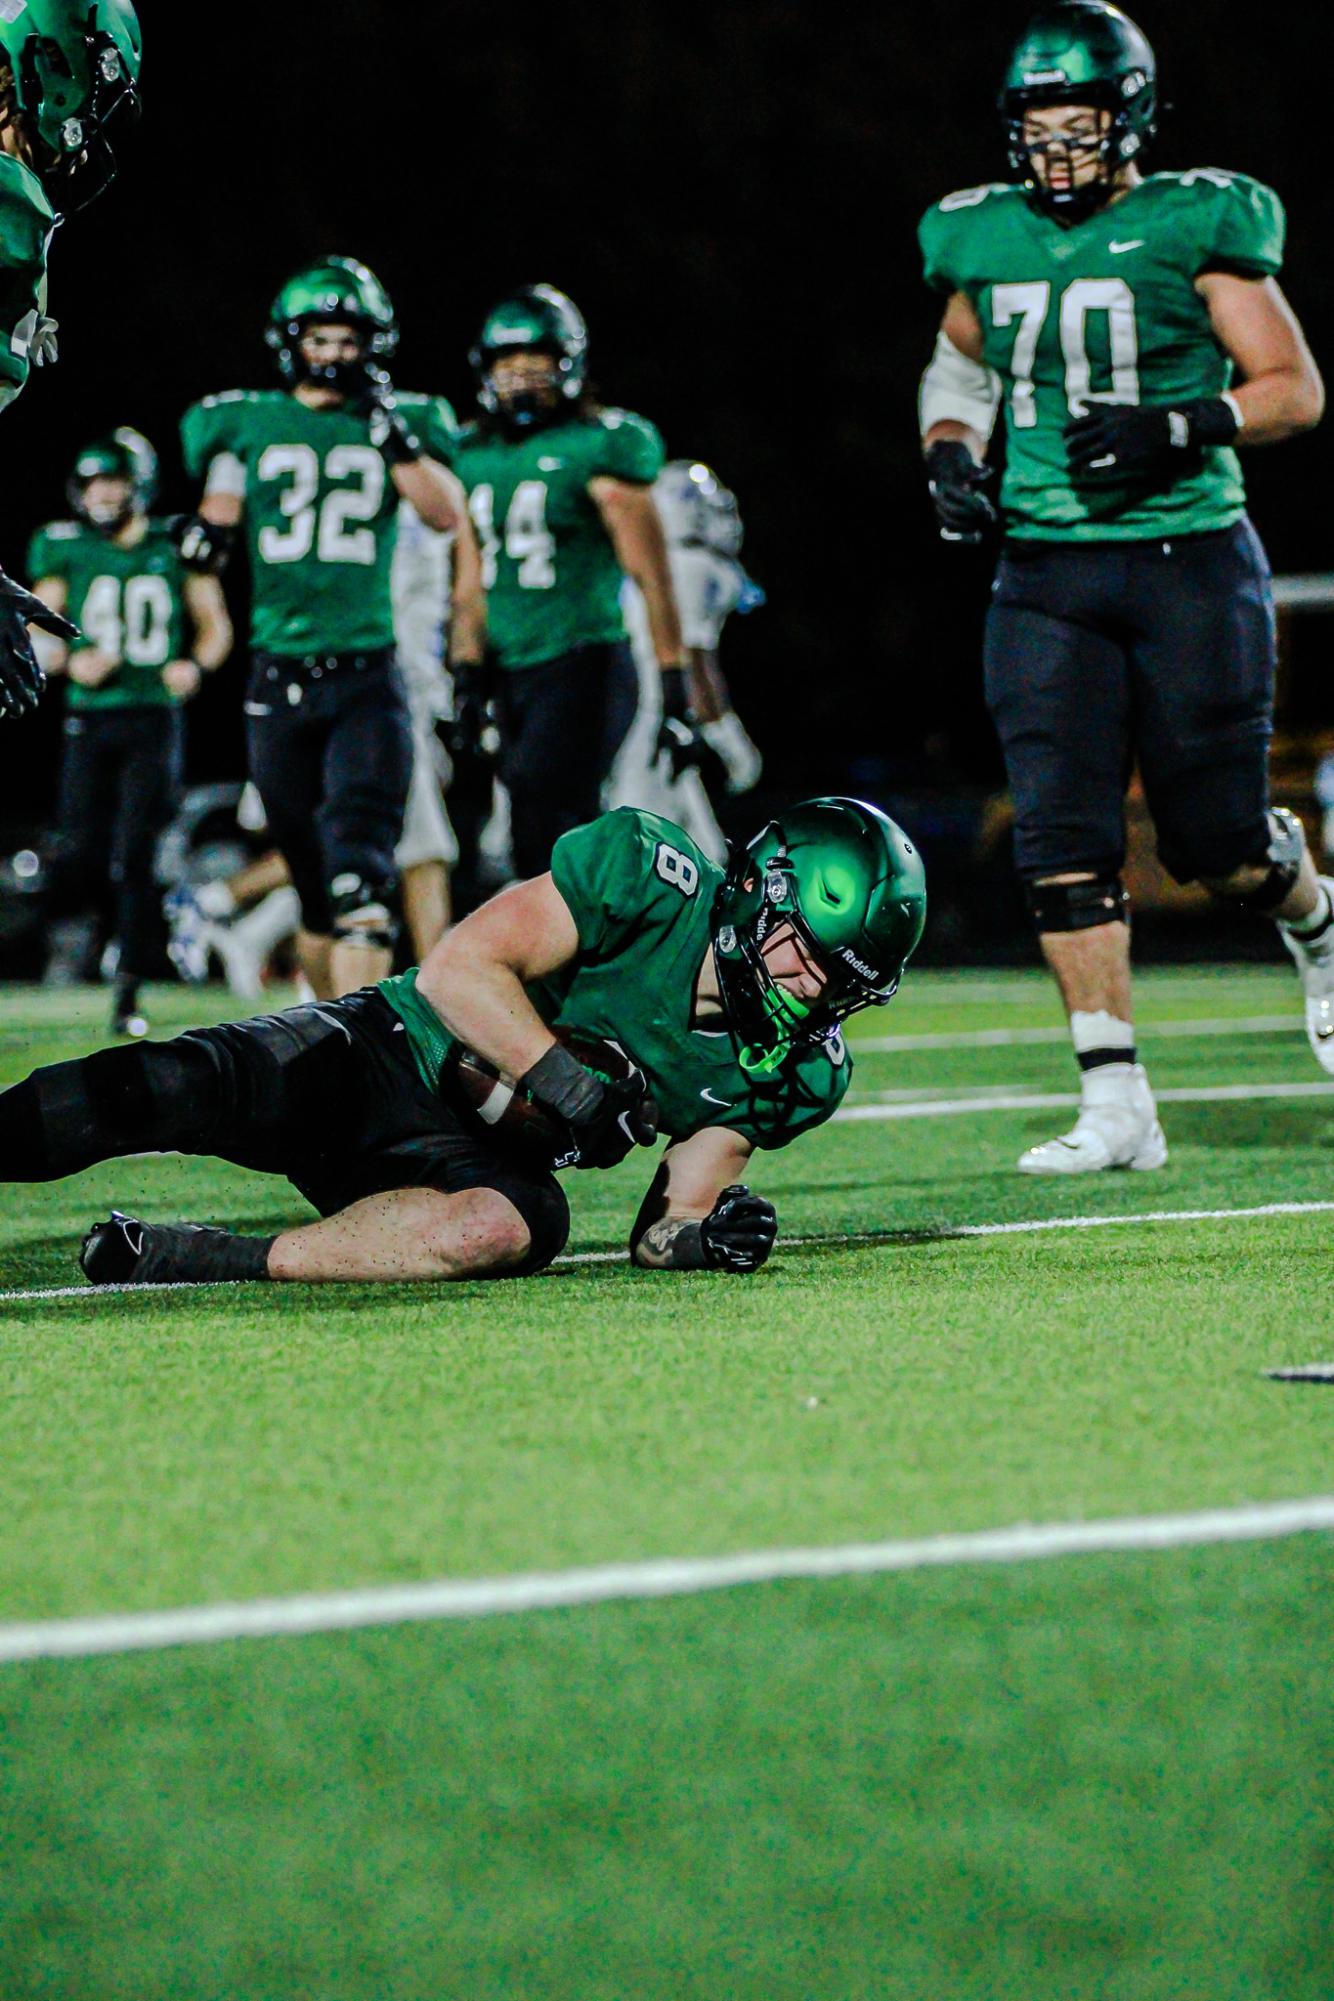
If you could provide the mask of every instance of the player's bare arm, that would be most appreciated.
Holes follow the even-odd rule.
[[[623,570],[640,588],[644,596],[652,640],[660,665],[665,669],[681,666],[686,656],[673,589],[666,540],[650,488],[603,475],[590,480],[588,488]]]
[[[456,532],[468,517],[466,496],[460,482],[449,470],[427,455],[391,465],[391,479],[399,495],[411,505],[428,528],[440,533]]]
[[[451,664],[479,663],[484,656],[487,636],[486,598],[480,549],[465,497],[465,505],[455,533],[450,555],[452,573],[451,578],[449,652]]]
[[[191,574],[186,577],[183,588],[183,598],[193,637],[190,654],[169,662],[163,670],[163,682],[177,699],[187,700],[197,693],[206,674],[216,671],[230,655],[233,643],[233,628],[221,587],[215,575]]]
[[[417,988],[461,1042],[510,1076],[519,1078],[555,1046],[555,1038],[525,993],[525,983],[546,976],[571,962],[578,951],[578,933],[568,908],[549,874],[508,888],[462,920],[436,945],[419,970]]]
[[[1228,393],[1243,423],[1235,444],[1249,446],[1278,442],[1313,428],[1324,414],[1324,382],[1297,318],[1275,278],[1253,279],[1222,271],[1206,271],[1196,281],[1195,289],[1206,302],[1214,334],[1237,368],[1241,379]]]

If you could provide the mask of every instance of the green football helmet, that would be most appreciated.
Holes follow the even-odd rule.
[[[134,514],[148,511],[155,496],[158,482],[158,457],[153,447],[141,433],[129,427],[118,427],[110,436],[94,441],[79,453],[67,484],[67,498],[74,514],[102,533],[113,534]],[[122,478],[128,482],[127,500],[123,508],[107,510],[89,508],[86,498],[86,485],[97,477]]]
[[[1156,59],[1147,39],[1133,21],[1106,0],[1055,0],[1035,15],[1010,57],[1000,98],[1010,164],[1032,201],[1062,219],[1076,221],[1108,201],[1116,168],[1138,156],[1156,134],[1157,98]],[[1023,118],[1026,110],[1063,103],[1086,104],[1111,112],[1110,126],[1099,146],[1101,173],[1087,185],[1054,191],[1043,187],[1034,170],[1031,148],[1023,142]]]
[[[265,340],[276,356],[279,372],[290,386],[304,380],[348,394],[365,387],[375,364],[393,356],[400,336],[392,302],[380,282],[364,264],[345,256],[330,256],[296,273],[283,285],[271,307]],[[364,350],[357,361],[311,365],[300,351],[301,335],[308,326],[321,323],[350,325],[360,334]]]
[[[830,1039],[847,1016],[864,1007],[887,1004],[897,990],[906,962],[920,940],[926,917],[926,888],[922,858],[899,826],[875,806],[847,798],[825,796],[791,807],[733,855],[710,914],[714,958],[724,1012],[744,1070],[761,1076],[778,1071],[789,1054]],[[771,975],[764,957],[765,946],[783,926],[790,926],[806,955],[825,976],[819,999],[807,1003],[784,989]]]
[[[141,32],[132,0],[0,0],[0,52],[12,71],[14,99],[32,149],[34,169],[58,213],[70,214],[84,207],[111,182],[117,170],[116,147],[123,128],[132,123],[140,111],[137,87],[142,58]]]
[[[557,363],[559,399],[576,402],[584,389],[588,340],[586,322],[572,300],[551,285],[539,284],[524,287],[492,308],[468,357],[478,381],[478,401],[488,413],[500,416],[516,429],[526,429],[550,420],[555,413],[539,398],[525,393],[500,399],[490,373],[497,357],[505,353],[539,352],[551,355]]]

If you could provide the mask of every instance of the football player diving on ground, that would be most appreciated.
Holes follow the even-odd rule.
[[[188,1224],[151,1224],[116,1212],[85,1238],[82,1265],[92,1283],[249,1279],[321,1281],[479,1278],[537,1272],[565,1245],[570,1211],[552,1165],[609,1168],[661,1133],[669,1142],[631,1229],[632,1256],[641,1267],[752,1272],[767,1258],[777,1234],[775,1209],[742,1180],[753,1149],[781,1147],[828,1118],[844,1096],[852,1069],[838,1027],[853,1011],[891,999],[926,919],[921,859],[900,829],[877,809],[848,799],[819,799],[791,808],[735,853],[726,874],[671,823],[622,808],[560,838],[548,873],[505,890],[450,931],[420,968],[337,1001],[188,1033],[169,1042],[129,1044],[40,1070],[0,1096],[0,1180],[56,1180],[105,1159],[152,1149],[210,1155],[288,1177],[324,1219],[261,1240]]]
[[[250,557],[252,666],[245,704],[249,771],[301,901],[298,957],[314,992],[323,998],[345,993],[388,972],[395,933],[396,850],[402,831],[412,772],[412,724],[395,650],[391,573],[401,500],[432,529],[457,535],[452,634],[474,654],[480,651],[481,580],[463,489],[448,468],[457,437],[453,411],[442,398],[396,393],[385,369],[398,344],[393,305],[372,272],[354,260],[334,256],[293,276],[275,299],[266,336],[284,387],[211,396],[187,412],[181,428],[185,464],[206,483],[198,515],[183,531],[185,560],[204,569],[217,567],[241,527]]]
[[[1082,1109],[1072,1130],[1025,1153],[1020,1171],[1045,1174],[1160,1168],[1168,1154],[1132,1027],[1123,798],[1132,759],[1138,762],[1165,867],[1237,908],[1276,920],[1303,979],[1309,1037],[1320,1065],[1334,1074],[1334,908],[1293,813],[1269,807],[1267,768],[1276,662],[1269,563],[1247,516],[1237,447],[1273,444],[1314,426],[1324,408],[1320,375],[1278,283],[1285,226],[1279,198],[1251,178],[1210,168],[1141,175],[1140,162],[1157,126],[1154,52],[1132,20],[1102,0],[1058,0],[1038,14],[1014,51],[1000,101],[1015,181],[956,192],[926,213],[920,232],[928,282],[948,295],[935,354],[922,382],[921,419],[930,489],[945,539],[977,542],[997,519],[983,462],[1001,399],[1006,400],[1007,459],[998,505],[1005,537],[987,621],[984,680],[1014,799],[1016,856],[1044,954],[1061,988],[1082,1079]]]
[[[137,18],[130,0],[6,0],[0,7],[0,412],[22,392],[31,367],[55,362],[57,322],[47,316],[47,259],[52,236],[60,221],[86,206],[115,176],[117,134],[137,114],[141,45]],[[77,630],[0,570],[0,718],[22,715],[37,705],[45,680],[27,630],[32,624],[69,642]]]

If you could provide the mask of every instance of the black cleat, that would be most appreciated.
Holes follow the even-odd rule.
[[[188,1223],[155,1226],[114,1210],[107,1220],[94,1226],[83,1239],[79,1265],[92,1285],[133,1284],[211,1283],[263,1277],[270,1239],[240,1238],[225,1229]]]

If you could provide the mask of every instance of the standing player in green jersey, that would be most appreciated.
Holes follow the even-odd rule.
[[[211,396],[188,411],[181,426],[186,467],[206,482],[199,514],[184,530],[181,547],[192,564],[216,567],[242,523],[250,560],[252,669],[245,707],[249,770],[301,901],[300,963],[320,998],[348,992],[388,972],[395,933],[396,848],[402,830],[412,768],[411,722],[396,659],[390,581],[400,501],[406,501],[429,527],[459,536],[453,628],[475,655],[480,649],[480,576],[462,488],[447,466],[456,446],[454,413],[442,398],[395,394],[384,366],[396,349],[399,334],[391,302],[372,272],[354,260],[334,256],[293,276],[274,301],[267,336],[285,387]]]
[[[0,1181],[53,1180],[115,1155],[166,1148],[209,1154],[287,1176],[326,1219],[263,1240],[114,1214],[86,1238],[82,1265],[94,1283],[250,1278],[314,1281],[485,1277],[536,1271],[556,1257],[567,1237],[568,1205],[553,1172],[521,1149],[506,1120],[516,1089],[549,1115],[553,1163],[611,1167],[660,1130],[669,1140],[631,1230],[632,1256],[642,1267],[753,1272],[772,1250],[778,1224],[772,1205],[743,1184],[752,1150],[780,1148],[830,1117],[845,1094],[851,1069],[838,1026],[853,1011],[890,1000],[925,922],[922,863],[901,830],[872,806],[824,798],[789,809],[735,854],[726,874],[667,821],[624,808],[560,837],[548,873],[509,888],[453,928],[416,972],[343,1000],[112,1051],[39,1071],[0,1097]],[[604,1081],[558,1038],[559,1029],[616,1043],[622,1075]],[[464,1046],[501,1073],[482,1104],[462,1091]]]
[[[186,573],[168,523],[149,516],[157,481],[157,454],[139,432],[123,427],[80,453],[67,486],[72,520],[50,523],[35,535],[28,557],[28,574],[47,603],[72,617],[80,633],[70,646],[44,639],[45,665],[68,682],[54,858],[57,899],[76,906],[109,883],[114,901],[113,935],[120,948],[111,1028],[116,1034],[143,1035],[149,1027],[139,1005],[139,986],[151,971],[158,944],[160,892],[154,878],[155,843],[174,810],[182,769],[183,740],[181,707],[231,651],[231,627],[218,581]]]
[[[1322,1066],[1334,1074],[1334,909],[1293,814],[1269,807],[1267,773],[1275,660],[1269,565],[1246,513],[1236,446],[1272,444],[1312,427],[1322,414],[1323,388],[1299,327],[1277,284],[1285,227],[1278,197],[1255,180],[1210,168],[1141,176],[1140,159],[1155,130],[1155,58],[1140,29],[1104,0],[1058,0],[1035,18],[1011,58],[1001,102],[1015,181],[953,193],[926,214],[920,232],[928,281],[948,295],[935,355],[923,379],[920,409],[929,482],[944,538],[976,543],[996,519],[983,462],[999,404],[1006,403],[1006,465],[999,503],[1005,538],[987,622],[986,697],[1003,746],[1016,815],[1016,855],[1045,955],[1062,991],[1082,1080],[1082,1109],[1072,1131],[1024,1154],[1021,1171],[1045,1174],[1162,1166],[1167,1150],[1133,1038],[1122,802],[1131,759],[1137,759],[1166,868],[1240,908],[1274,917],[1302,973],[1309,1039]]]
[[[515,867],[522,877],[544,871],[559,835],[599,813],[603,784],[634,716],[638,688],[619,597],[624,574],[643,590],[655,656],[663,673],[664,735],[672,754],[688,760],[695,741],[688,723],[688,655],[683,643],[663,533],[650,490],[665,460],[656,428],[635,413],[600,406],[586,386],[587,330],[574,303],[551,286],[526,287],[490,311],[470,357],[478,382],[480,417],[461,434],[456,461],[481,544],[494,681],[465,675],[458,693],[460,748],[469,749],[493,700],[501,733],[500,773],[511,796]]]
[[[114,178],[117,129],[136,114],[141,48],[137,18],[130,0],[0,0],[0,412],[21,393],[31,366],[55,362],[57,322],[47,316],[47,258],[57,223],[92,200]],[[35,708],[45,681],[28,633],[32,624],[69,641],[74,630],[0,570],[0,720]]]

